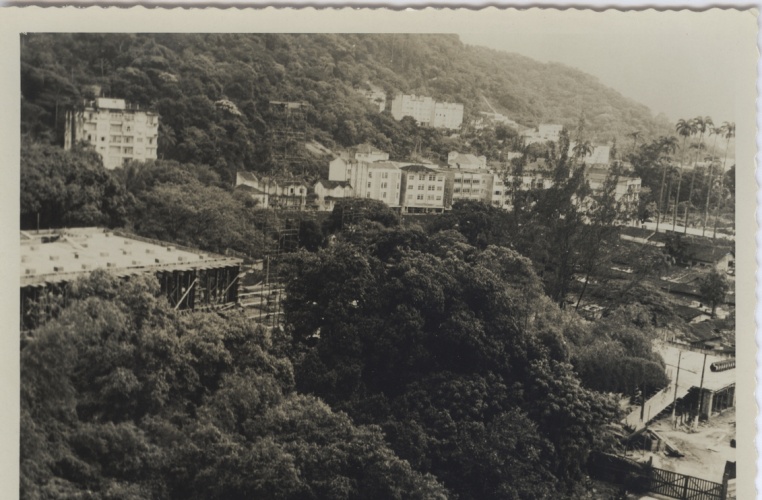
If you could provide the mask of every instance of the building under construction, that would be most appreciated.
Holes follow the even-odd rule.
[[[126,279],[134,275],[149,273],[157,277],[161,291],[174,309],[185,310],[228,308],[237,302],[242,260],[139,237],[125,233],[98,228],[78,228],[21,233],[21,250],[20,319],[22,329],[34,328],[38,318],[45,317],[46,299],[51,296],[62,297],[64,305],[67,299],[67,284],[98,269],[107,269],[119,277]]]

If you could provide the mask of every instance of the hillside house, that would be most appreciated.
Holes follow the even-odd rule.
[[[250,172],[239,171],[236,175],[236,188],[248,194],[258,202],[260,208],[289,209],[302,210],[306,208],[307,203],[308,187],[304,182],[294,179],[265,176],[258,176]]]
[[[464,154],[456,151],[448,152],[448,166],[454,168],[465,169],[480,170],[487,169],[487,161],[486,156],[480,156],[478,157],[472,154]]]
[[[343,199],[348,198],[352,196],[352,187],[348,181],[334,181],[321,179],[316,182],[314,186],[314,193],[316,197],[316,208],[320,211],[332,211],[337,201]]]

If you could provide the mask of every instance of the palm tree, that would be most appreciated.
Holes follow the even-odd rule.
[[[593,147],[590,141],[578,142],[574,147],[573,152],[574,158],[579,159],[583,159],[588,156],[593,152]]]
[[[677,151],[677,138],[673,136],[663,137],[659,140],[660,160],[662,155],[665,155],[663,172],[661,182],[660,192],[657,207],[658,211],[656,228],[656,232],[658,233],[660,221],[663,213],[662,207],[664,187],[665,185],[666,176],[669,164],[669,157]]]
[[[703,147],[703,137],[707,129],[714,125],[712,118],[708,116],[704,117],[699,116],[693,120],[696,130],[699,134],[699,141],[697,147],[697,151],[693,169],[689,191],[688,201],[686,206],[684,234],[687,234],[689,213],[692,205],[692,199],[696,173],[698,160],[701,154]]]
[[[711,157],[708,177],[707,182],[707,189],[705,203],[704,215],[702,227],[702,237],[705,236],[705,232],[708,219],[708,211],[712,188],[712,184],[713,168],[715,160],[716,145],[717,139],[723,131],[722,127],[710,127],[709,132],[710,136],[714,134],[714,139]]]
[[[675,231],[677,216],[677,209],[679,202],[683,169],[685,150],[685,143],[687,138],[695,134],[696,128],[693,120],[688,120],[680,119],[676,125],[676,132],[683,137],[683,144],[681,152],[681,159],[678,182],[677,192],[673,215],[673,223],[672,230]]]
[[[725,154],[722,166],[720,177],[719,195],[715,209],[715,218],[713,234],[713,239],[716,238],[717,227],[723,194],[723,187],[726,163],[730,139],[735,137],[735,122],[724,122],[721,128],[723,129],[726,140]]]

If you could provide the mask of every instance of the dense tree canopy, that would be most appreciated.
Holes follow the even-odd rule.
[[[93,94],[93,84],[108,96],[121,98],[156,111],[161,115],[159,158],[209,164],[228,182],[239,169],[267,171],[284,166],[297,173],[315,169],[300,162],[282,161],[285,151],[297,152],[299,145],[277,135],[282,119],[267,104],[272,100],[302,101],[308,104],[304,124],[294,129],[329,145],[349,146],[368,141],[403,160],[417,149],[443,160],[452,148],[478,153],[500,160],[501,141],[511,141],[510,132],[470,133],[468,140],[451,139],[436,129],[417,127],[411,119],[395,121],[388,112],[381,113],[357,91],[371,83],[392,96],[398,92],[431,96],[435,100],[464,103],[466,121],[490,109],[485,101],[525,126],[535,126],[541,121],[573,126],[584,109],[591,140],[609,141],[612,135],[621,137],[635,129],[650,137],[669,129],[644,107],[634,103],[580,71],[556,63],[543,64],[518,55],[465,45],[455,35],[259,34],[30,34],[21,38],[22,134],[43,141],[61,141],[65,111]]]
[[[273,353],[272,340],[264,330],[254,328],[236,315],[223,319],[207,313],[178,317],[163,299],[154,298],[157,285],[152,279],[135,277],[125,284],[103,272],[96,272],[89,278],[74,284],[71,290],[72,303],[54,320],[27,334],[21,354],[21,496],[25,498],[223,498],[227,499],[260,498],[377,498],[446,498],[446,490],[431,477],[419,473],[390,450],[379,427],[355,425],[345,414],[337,413],[316,398],[295,393],[292,363]]]
[[[297,388],[325,399],[333,408],[346,411],[358,422],[382,425],[394,450],[422,471],[431,472],[462,498],[542,498],[563,492],[579,478],[586,455],[604,439],[603,425],[617,415],[613,401],[581,386],[572,369],[564,335],[564,314],[546,298],[530,262],[511,250],[492,246],[479,250],[462,241],[453,247],[442,244],[443,238],[454,239],[452,232],[429,239],[420,229],[370,226],[361,240],[352,235],[323,251],[301,256],[293,267],[296,275],[287,288],[286,313],[295,338],[309,342],[296,364]]]

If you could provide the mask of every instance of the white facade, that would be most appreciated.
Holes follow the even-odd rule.
[[[382,201],[391,207],[400,207],[401,173],[399,168],[396,164],[387,161],[371,162],[361,161],[353,159],[338,158],[329,163],[329,181],[348,182],[351,187],[351,192],[353,197],[374,199]]]
[[[431,126],[435,128],[454,129],[459,129],[463,121],[464,106],[459,103],[435,102],[431,122]]]
[[[436,213],[444,211],[445,203],[445,192],[446,178],[445,174],[435,169],[419,165],[410,165],[401,168],[402,172],[402,182],[401,203],[402,211],[406,213]]]
[[[68,150],[79,140],[83,140],[93,145],[102,158],[105,169],[115,169],[130,160],[144,161],[157,159],[157,150],[159,117],[157,113],[140,110],[127,104],[123,99],[98,98],[93,102],[88,103],[83,110],[67,112],[64,148]]]
[[[526,131],[522,134],[525,144],[543,143],[549,141],[556,142],[560,138],[560,134],[563,129],[563,125],[553,124],[540,124],[537,130],[532,130]]]
[[[415,119],[419,125],[430,126],[437,128],[457,129],[461,126],[463,118],[463,105],[459,103],[436,102],[430,97],[411,95],[398,94],[392,101],[391,111],[392,115],[396,120],[400,120],[406,116],[410,116]]]

